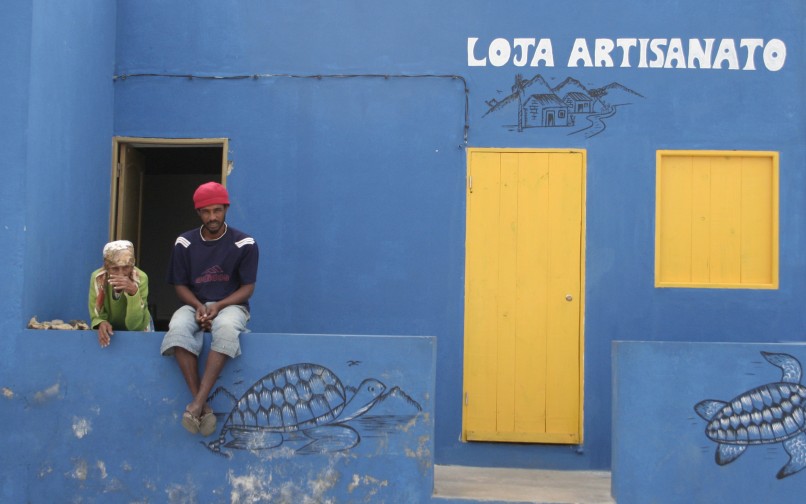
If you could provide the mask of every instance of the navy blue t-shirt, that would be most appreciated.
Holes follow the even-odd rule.
[[[241,286],[256,283],[259,253],[257,244],[252,237],[228,225],[224,234],[219,239],[207,241],[201,238],[201,227],[184,233],[177,238],[171,257],[168,278],[169,285],[186,285],[201,302],[219,301],[230,295]],[[243,305],[248,309],[248,302]]]

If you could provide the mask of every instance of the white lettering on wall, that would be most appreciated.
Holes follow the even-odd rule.
[[[550,39],[541,39],[538,43],[532,60],[529,66],[535,67],[539,66],[539,62],[543,61],[545,67],[554,67],[553,49]]]
[[[486,58],[481,59],[477,59],[474,54],[475,50],[475,45],[479,38],[468,38],[467,45],[467,50],[468,66],[486,66]]]
[[[705,43],[705,47],[701,46],[699,39],[689,39],[688,68],[695,68],[695,62],[700,69],[711,69],[711,55],[715,39],[703,39]]]
[[[747,48],[748,54],[745,66],[744,65],[743,70],[756,70],[755,66],[754,61],[755,50],[759,48],[764,46],[763,39],[742,39],[740,43],[741,47]]]
[[[786,44],[780,39],[765,40],[756,38],[731,39],[693,38],[685,40],[681,38],[595,38],[592,43],[584,38],[576,38],[569,52],[567,67],[595,67],[610,68],[617,65],[622,68],[689,69],[737,70],[754,71],[761,67],[771,72],[782,70],[786,60]],[[467,42],[467,65],[473,67],[501,67],[510,64],[517,67],[554,66],[554,51],[551,39],[522,38],[495,38],[486,44],[475,37],[468,37]]]
[[[738,70],[739,68],[738,56],[734,42],[732,39],[722,39],[717,50],[717,55],[713,63],[713,68],[720,69],[723,62],[728,62],[728,69],[733,70]]]
[[[503,66],[508,63],[511,53],[511,48],[507,40],[502,38],[496,38],[490,45],[488,54],[491,65],[498,67]]]
[[[621,49],[623,54],[622,61],[620,67],[630,67],[629,58],[631,49],[637,46],[637,39],[633,38],[620,38],[616,40],[616,45]]]
[[[550,39],[521,38],[514,38],[511,44],[506,38],[497,38],[490,42],[487,49],[487,57],[478,58],[477,54],[476,45],[479,39],[475,37],[468,37],[467,42],[467,50],[468,66],[487,66],[488,60],[490,65],[498,67],[511,63],[519,67],[525,66],[529,61],[529,66],[536,67],[542,62],[545,67],[553,67],[554,63],[552,43]]]
[[[577,67],[577,63],[581,60],[583,62],[582,66],[587,67],[594,66],[588,50],[586,40],[583,38],[577,38],[574,43],[567,66],[570,67]]]
[[[513,60],[514,65],[520,67],[525,66],[528,60],[529,48],[535,46],[535,39],[531,38],[514,38],[513,44],[516,50],[516,55]]]
[[[778,71],[783,67],[786,57],[786,47],[783,41],[776,39],[771,39],[765,46],[763,54],[763,60],[766,68],[771,71]]]

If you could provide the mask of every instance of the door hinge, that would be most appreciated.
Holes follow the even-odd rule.
[[[469,175],[468,178],[468,191],[472,193],[472,176]]]
[[[121,173],[121,168],[122,170],[121,164],[119,161],[117,164],[116,170],[117,168],[117,177],[120,177]]]
[[[465,406],[468,405],[468,394],[469,393],[465,392],[464,397],[464,402]]]

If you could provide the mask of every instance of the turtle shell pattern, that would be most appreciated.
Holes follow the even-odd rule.
[[[780,382],[763,385],[742,394],[727,403],[712,417],[706,428],[706,436],[717,443],[740,445],[752,445],[782,442],[796,435],[806,427],[806,418],[803,411],[806,406],[806,387],[799,384]]]
[[[313,364],[296,364],[275,370],[257,382],[240,398],[227,419],[225,427],[280,432],[292,432],[330,423],[339,415],[345,406],[346,398],[344,386],[336,375],[325,367]]]

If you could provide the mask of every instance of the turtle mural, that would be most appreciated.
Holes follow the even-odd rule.
[[[363,415],[381,401],[391,396],[402,397],[419,412],[421,407],[397,387],[387,392],[385,384],[373,378],[364,379],[356,389],[345,387],[336,374],[322,365],[307,363],[297,363],[274,370],[256,382],[239,399],[221,386],[211,396],[211,400],[223,393],[234,403],[221,429],[218,439],[205,445],[215,453],[231,457],[227,449],[252,450],[268,450],[291,444],[293,452],[302,454],[325,453],[350,449],[359,443],[361,434],[349,422]]]
[[[705,431],[707,437],[718,444],[715,456],[716,464],[725,465],[737,459],[749,446],[782,443],[790,458],[777,474],[778,480],[793,475],[806,467],[806,387],[801,384],[802,369],[799,361],[789,354],[761,352],[762,356],[771,364],[783,370],[781,381],[766,384],[747,391],[727,402],[716,400],[705,400],[696,404],[694,408],[697,414],[708,422]]]

